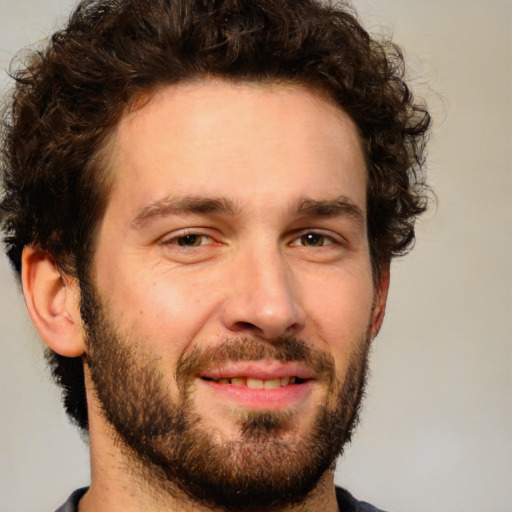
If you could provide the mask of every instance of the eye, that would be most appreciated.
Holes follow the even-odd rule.
[[[225,250],[226,240],[219,231],[208,227],[196,227],[194,226],[169,232],[163,237],[159,239],[158,244],[161,248],[161,257],[170,262],[185,265],[198,263],[211,260],[224,254],[223,247]]]
[[[292,241],[291,246],[315,247],[321,247],[329,245],[336,243],[332,237],[321,233],[315,232],[308,232],[303,234],[299,237]]]
[[[198,247],[204,245],[209,245],[214,243],[213,239],[209,236],[204,234],[194,233],[185,233],[171,238],[163,241],[164,245],[175,245],[186,248],[193,248]]]

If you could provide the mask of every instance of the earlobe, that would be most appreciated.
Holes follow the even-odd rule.
[[[376,337],[380,330],[384,319],[390,280],[390,265],[386,264],[381,270],[378,288],[375,294],[375,299],[372,318],[371,329],[371,333],[372,339]]]
[[[84,338],[79,309],[79,286],[75,279],[59,270],[53,258],[46,252],[31,246],[26,246],[23,252],[22,259],[22,284],[26,305],[30,316],[43,341],[53,350],[62,356],[71,357],[81,356],[84,352]]]

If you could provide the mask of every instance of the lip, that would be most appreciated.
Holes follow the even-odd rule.
[[[309,380],[314,378],[313,374],[310,370],[299,363],[291,362],[281,362],[273,360],[261,360],[259,361],[244,361],[228,363],[220,367],[205,370],[200,376],[214,379],[244,377],[265,380],[269,380],[286,377],[298,377],[304,380]]]
[[[298,363],[286,363],[270,360],[247,361],[228,363],[218,368],[207,370],[198,377],[198,385],[223,402],[231,402],[236,406],[250,410],[263,411],[270,411],[285,410],[298,404],[305,399],[312,389],[315,381],[311,371]],[[229,383],[220,383],[215,381],[219,379],[229,379],[239,377],[264,380],[270,380],[287,377],[298,377],[301,382],[274,389],[253,389],[246,386],[236,386]]]

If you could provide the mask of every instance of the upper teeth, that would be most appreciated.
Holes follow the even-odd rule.
[[[286,377],[266,380],[250,378],[240,377],[235,378],[225,378],[215,379],[216,382],[223,384],[230,384],[241,387],[246,386],[252,389],[276,389],[280,387],[284,387],[290,384],[295,383],[296,377]]]

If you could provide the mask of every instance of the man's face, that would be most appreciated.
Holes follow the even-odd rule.
[[[374,290],[366,229],[366,168],[356,128],[345,113],[303,88],[281,85],[233,85],[217,80],[163,88],[144,106],[124,117],[113,139],[112,165],[115,182],[99,233],[93,271],[93,296],[84,299],[89,331],[88,385],[95,387],[104,413],[138,460],[155,476],[174,475],[165,468],[189,456],[187,480],[196,479],[196,487],[213,486],[204,473],[226,482],[238,476],[235,486],[226,485],[223,499],[236,489],[275,484],[274,498],[259,497],[275,507],[278,495],[286,492],[290,502],[295,494],[289,480],[308,490],[331,465],[349,434],[360,396],[369,341],[377,330],[385,293]],[[309,481],[296,476],[310,472]],[[216,505],[222,504],[222,498],[211,498]]]

